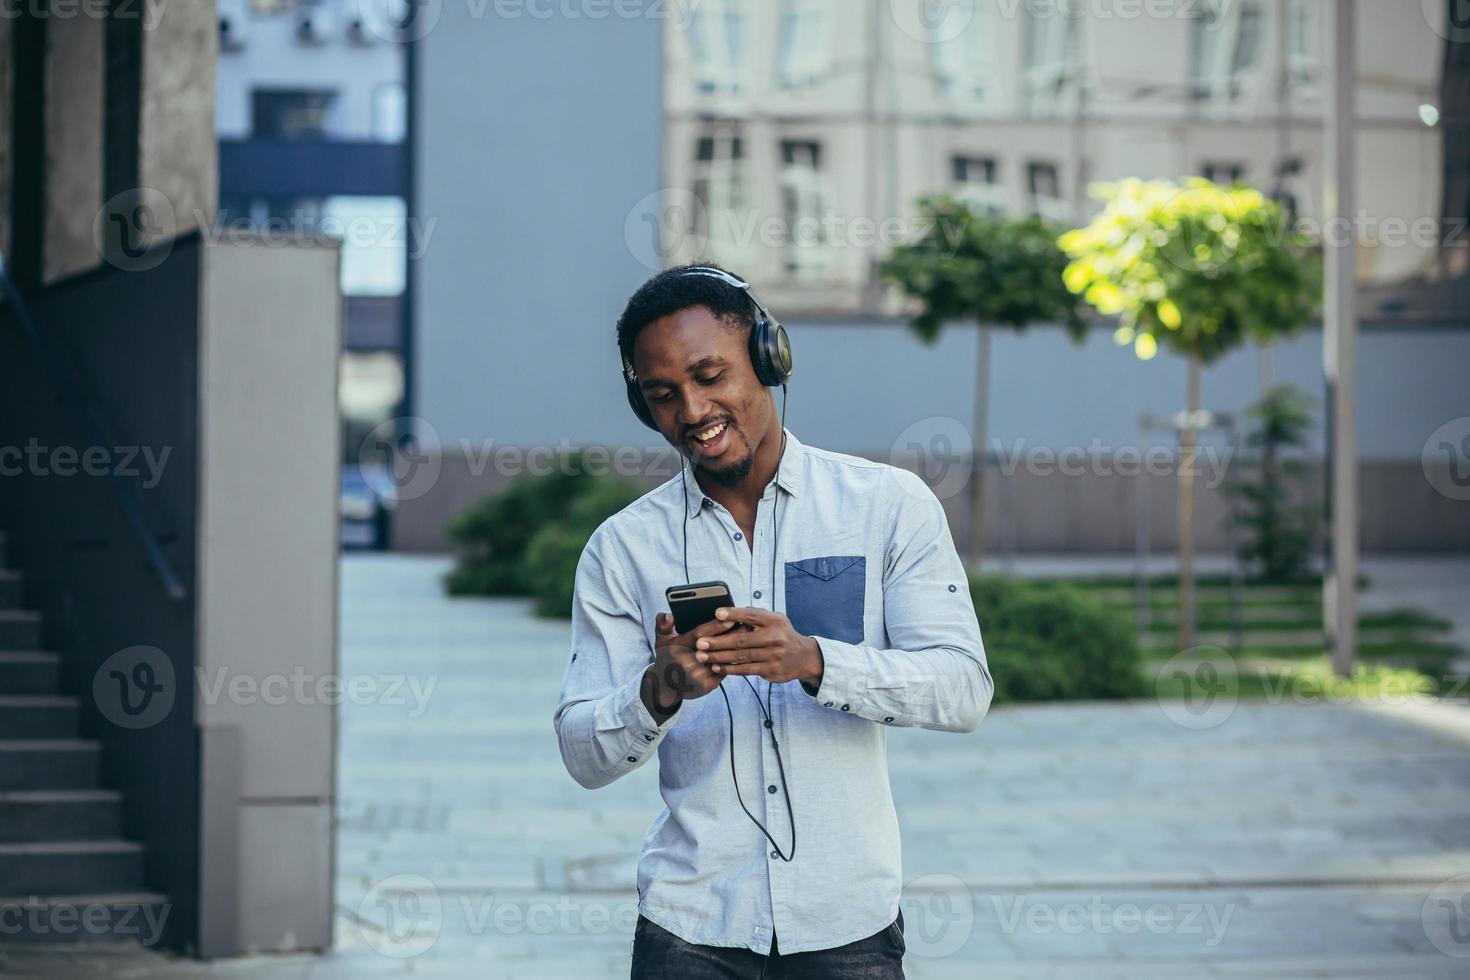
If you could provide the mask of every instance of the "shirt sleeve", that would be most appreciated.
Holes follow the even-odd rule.
[[[817,636],[825,665],[819,687],[801,686],[824,707],[849,712],[883,724],[957,732],[973,732],[989,709],[994,689],[964,566],[958,557],[940,501],[919,476],[899,467],[888,470],[892,529],[885,553],[883,583],[883,612],[889,648],[854,644]]]
[[[565,766],[576,782],[589,789],[602,787],[646,763],[683,712],[677,711],[660,725],[642,702],[640,692],[644,671],[653,661],[654,651],[609,522],[605,522],[593,535],[579,559],[575,577],[572,616],[572,646],[553,720]]]

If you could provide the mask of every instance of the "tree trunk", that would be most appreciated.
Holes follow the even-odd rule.
[[[1200,400],[1200,360],[1197,352],[1191,352],[1188,363],[1188,383],[1186,423],[1180,433],[1178,530],[1179,534],[1179,566],[1177,636],[1178,651],[1185,651],[1194,645],[1194,625],[1193,520],[1197,431],[1195,426]]]
[[[983,485],[988,453],[988,394],[990,367],[991,328],[982,323],[978,328],[976,373],[972,425],[972,474],[970,486],[970,512],[968,550],[971,568],[976,572],[980,571],[983,552]]]

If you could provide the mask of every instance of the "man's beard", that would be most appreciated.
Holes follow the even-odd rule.
[[[730,488],[738,487],[747,477],[753,468],[754,452],[747,452],[745,456],[718,469],[703,461],[697,462],[700,469],[723,487]],[[731,433],[733,442],[734,433],[733,428]]]

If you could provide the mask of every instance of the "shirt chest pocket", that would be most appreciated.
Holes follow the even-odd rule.
[[[809,636],[818,636],[855,644],[863,642],[866,575],[865,556],[825,556],[792,561],[785,564],[785,587],[786,613],[797,632]]]

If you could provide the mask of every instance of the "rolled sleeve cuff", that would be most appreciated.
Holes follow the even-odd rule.
[[[819,687],[815,689],[802,682],[802,689],[824,707],[842,711],[858,711],[867,693],[867,659],[862,647],[817,635],[816,640],[822,653],[823,671]]]
[[[682,707],[660,725],[654,718],[641,698],[643,675],[642,671],[618,690],[606,706],[608,710],[598,720],[598,738],[609,740],[611,750],[615,750],[619,769],[635,769],[655,752],[662,739],[683,714]]]

